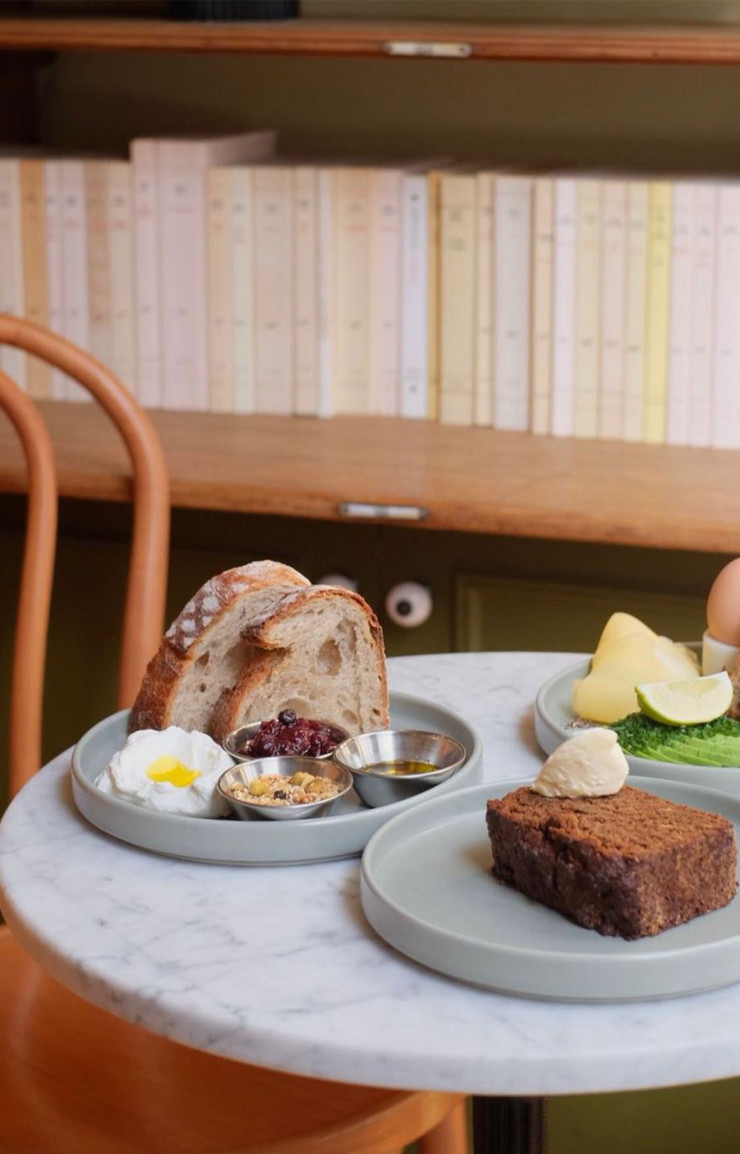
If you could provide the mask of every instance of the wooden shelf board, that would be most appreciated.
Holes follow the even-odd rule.
[[[302,19],[281,22],[207,23],[146,19],[34,18],[0,18],[0,49],[70,51],[162,51],[374,57],[388,57],[390,43],[468,45],[468,59],[539,61],[740,64],[740,30],[725,26],[668,26],[534,25],[341,20],[325,21]]]
[[[340,521],[338,506],[343,501],[425,506],[429,512],[424,528],[740,554],[740,491],[736,452],[549,438],[483,429],[459,429],[428,422],[365,417],[324,420],[157,411],[151,414],[165,445],[175,506]],[[61,494],[70,497],[124,502],[130,496],[130,474],[121,443],[101,412],[90,405],[46,402],[39,405],[56,444]],[[0,419],[0,492],[23,492],[25,484],[23,460],[9,423]]]

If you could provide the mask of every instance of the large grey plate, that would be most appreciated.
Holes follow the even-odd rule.
[[[486,799],[503,795],[530,781],[512,781],[469,788],[449,798],[429,801],[386,824],[368,843],[362,859],[361,894],[363,909],[373,928],[396,949],[422,964],[447,975],[501,992],[553,1000],[588,1001],[623,1001],[671,996],[715,988],[740,980],[740,896],[726,907],[651,938],[630,942],[604,936],[578,926],[492,878],[490,845],[485,824]],[[637,777],[631,784],[665,798],[728,816],[740,834],[740,802],[720,792],[686,784]]]
[[[536,697],[534,712],[535,732],[540,747],[548,754],[574,733],[570,726],[576,718],[571,706],[572,687],[575,679],[584,677],[590,669],[590,657],[570,666],[556,674],[543,684]],[[627,755],[631,773],[702,784],[714,789],[721,789],[740,799],[740,767],[706,767],[682,763],[665,762]],[[688,648],[701,652],[701,643],[688,643]]]
[[[451,793],[480,780],[482,765],[482,742],[473,728],[459,715],[423,699],[403,694],[391,693],[391,720],[395,728],[416,728],[445,733],[461,742],[469,752],[466,762],[450,779],[415,797],[377,809],[365,808],[352,790],[332,815],[294,822],[244,821],[187,817],[157,813],[105,795],[92,783],[126,741],[128,710],[110,716],[89,730],[75,747],[72,760],[72,792],[79,811],[95,826],[119,839],[145,849],[175,857],[221,864],[299,864],[359,855],[371,835],[387,820],[429,797]]]

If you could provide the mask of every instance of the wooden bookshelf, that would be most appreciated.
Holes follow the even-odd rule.
[[[143,19],[33,18],[0,18],[0,49],[66,51],[140,51],[359,57],[418,56],[498,61],[724,64],[740,64],[740,29],[724,26],[656,26],[642,27],[570,25],[536,25],[339,20],[327,21],[300,19],[285,22],[205,23]]]
[[[736,452],[549,438],[483,429],[455,428],[428,422],[366,417],[323,420],[155,411],[153,418],[166,449],[175,506],[342,521],[339,504],[351,501],[426,508],[423,528],[740,554],[740,490]],[[61,494],[70,497],[122,502],[130,497],[130,476],[123,448],[102,413],[91,405],[48,402],[40,406],[56,444]],[[24,461],[8,423],[0,422],[0,492],[24,492]]]

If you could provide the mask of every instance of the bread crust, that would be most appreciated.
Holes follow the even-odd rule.
[[[284,651],[274,634],[286,619],[300,612],[314,602],[329,598],[350,601],[360,608],[367,622],[375,657],[375,672],[379,682],[384,726],[389,725],[389,700],[382,629],[376,615],[366,601],[357,593],[340,587],[328,586],[311,586],[287,593],[266,612],[254,620],[250,628],[243,635],[245,640],[264,656],[256,656],[235,685],[222,691],[211,716],[210,734],[221,742],[236,726],[245,723],[242,715],[245,705],[279,664]]]
[[[193,596],[167,630],[158,651],[149,663],[137,697],[132,708],[129,723],[129,731],[147,728],[161,729],[172,723],[171,710],[183,677],[192,667],[197,657],[197,650],[241,598],[271,587],[275,588],[276,600],[285,587],[305,588],[310,584],[304,576],[289,566],[274,561],[259,561],[228,570],[209,579]]]

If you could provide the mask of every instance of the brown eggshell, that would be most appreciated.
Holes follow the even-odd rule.
[[[707,603],[707,622],[710,634],[717,640],[726,644],[740,646],[740,557],[727,564],[720,572],[711,587]]]

